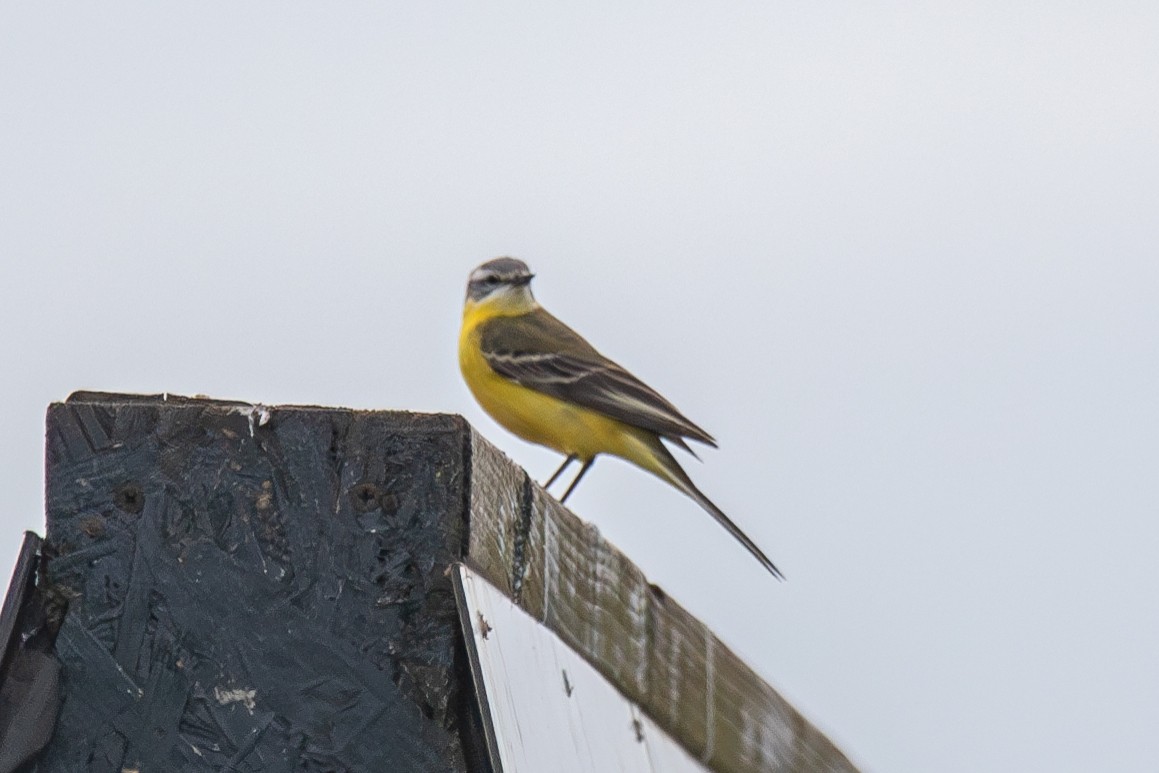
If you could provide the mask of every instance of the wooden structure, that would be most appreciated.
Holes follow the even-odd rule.
[[[530,616],[529,629],[556,639],[633,706],[636,741],[648,733],[666,733],[695,764],[714,771],[854,771],[847,758],[699,622],[648,580],[627,558],[552,498],[457,416],[302,407],[271,407],[189,398],[79,393],[49,408],[47,432],[47,586],[70,602],[54,647],[62,669],[61,710],[49,745],[21,773],[156,771],[496,771],[515,767],[511,731],[487,699],[499,673],[479,645],[507,613]],[[564,668],[557,699],[567,702],[573,691]]]

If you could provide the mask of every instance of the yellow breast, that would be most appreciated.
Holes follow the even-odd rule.
[[[609,453],[632,459],[643,450],[639,430],[614,419],[523,386],[496,373],[481,354],[479,325],[502,312],[487,307],[485,303],[469,304],[465,311],[459,341],[459,363],[464,379],[475,398],[492,418],[511,432],[531,442],[546,446],[566,455],[574,454],[585,461],[600,453]]]

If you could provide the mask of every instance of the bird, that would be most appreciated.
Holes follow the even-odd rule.
[[[564,503],[601,453],[618,456],[657,476],[697,502],[779,580],[785,578],[769,558],[725,513],[697,488],[662,440],[696,456],[686,439],[717,447],[715,439],[677,410],[673,404],[621,366],[599,353],[591,344],[537,303],[529,286],[534,276],[525,262],[508,256],[481,263],[469,276],[458,345],[459,366],[467,386],[486,413],[515,435],[563,454],[565,460],[543,486],[548,490],[573,462],[580,461],[580,470],[558,501]]]

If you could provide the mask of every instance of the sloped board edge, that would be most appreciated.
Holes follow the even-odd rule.
[[[650,719],[610,681],[543,624],[535,620],[498,589],[461,563],[453,573],[463,632],[479,698],[488,721],[494,766],[505,773],[549,771],[560,773],[707,773],[707,769]]]
[[[60,704],[60,665],[51,650],[65,609],[62,599],[50,597],[39,581],[44,560],[42,539],[37,535],[26,531],[17,562],[0,611],[0,773],[10,773],[36,754],[51,738]]]
[[[473,430],[470,445],[470,530],[466,563],[582,656],[696,758],[720,773],[750,773],[754,771],[799,771],[845,773],[857,770],[845,755],[699,621],[645,577],[628,558],[529,479],[527,474]]]

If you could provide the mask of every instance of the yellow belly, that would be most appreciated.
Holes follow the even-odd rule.
[[[468,319],[464,324],[459,343],[459,364],[466,383],[478,402],[493,419],[510,431],[528,441],[546,446],[566,455],[575,455],[585,462],[600,453],[618,455],[650,470],[652,454],[641,430],[593,411],[532,390],[494,372],[482,356],[475,327]]]

